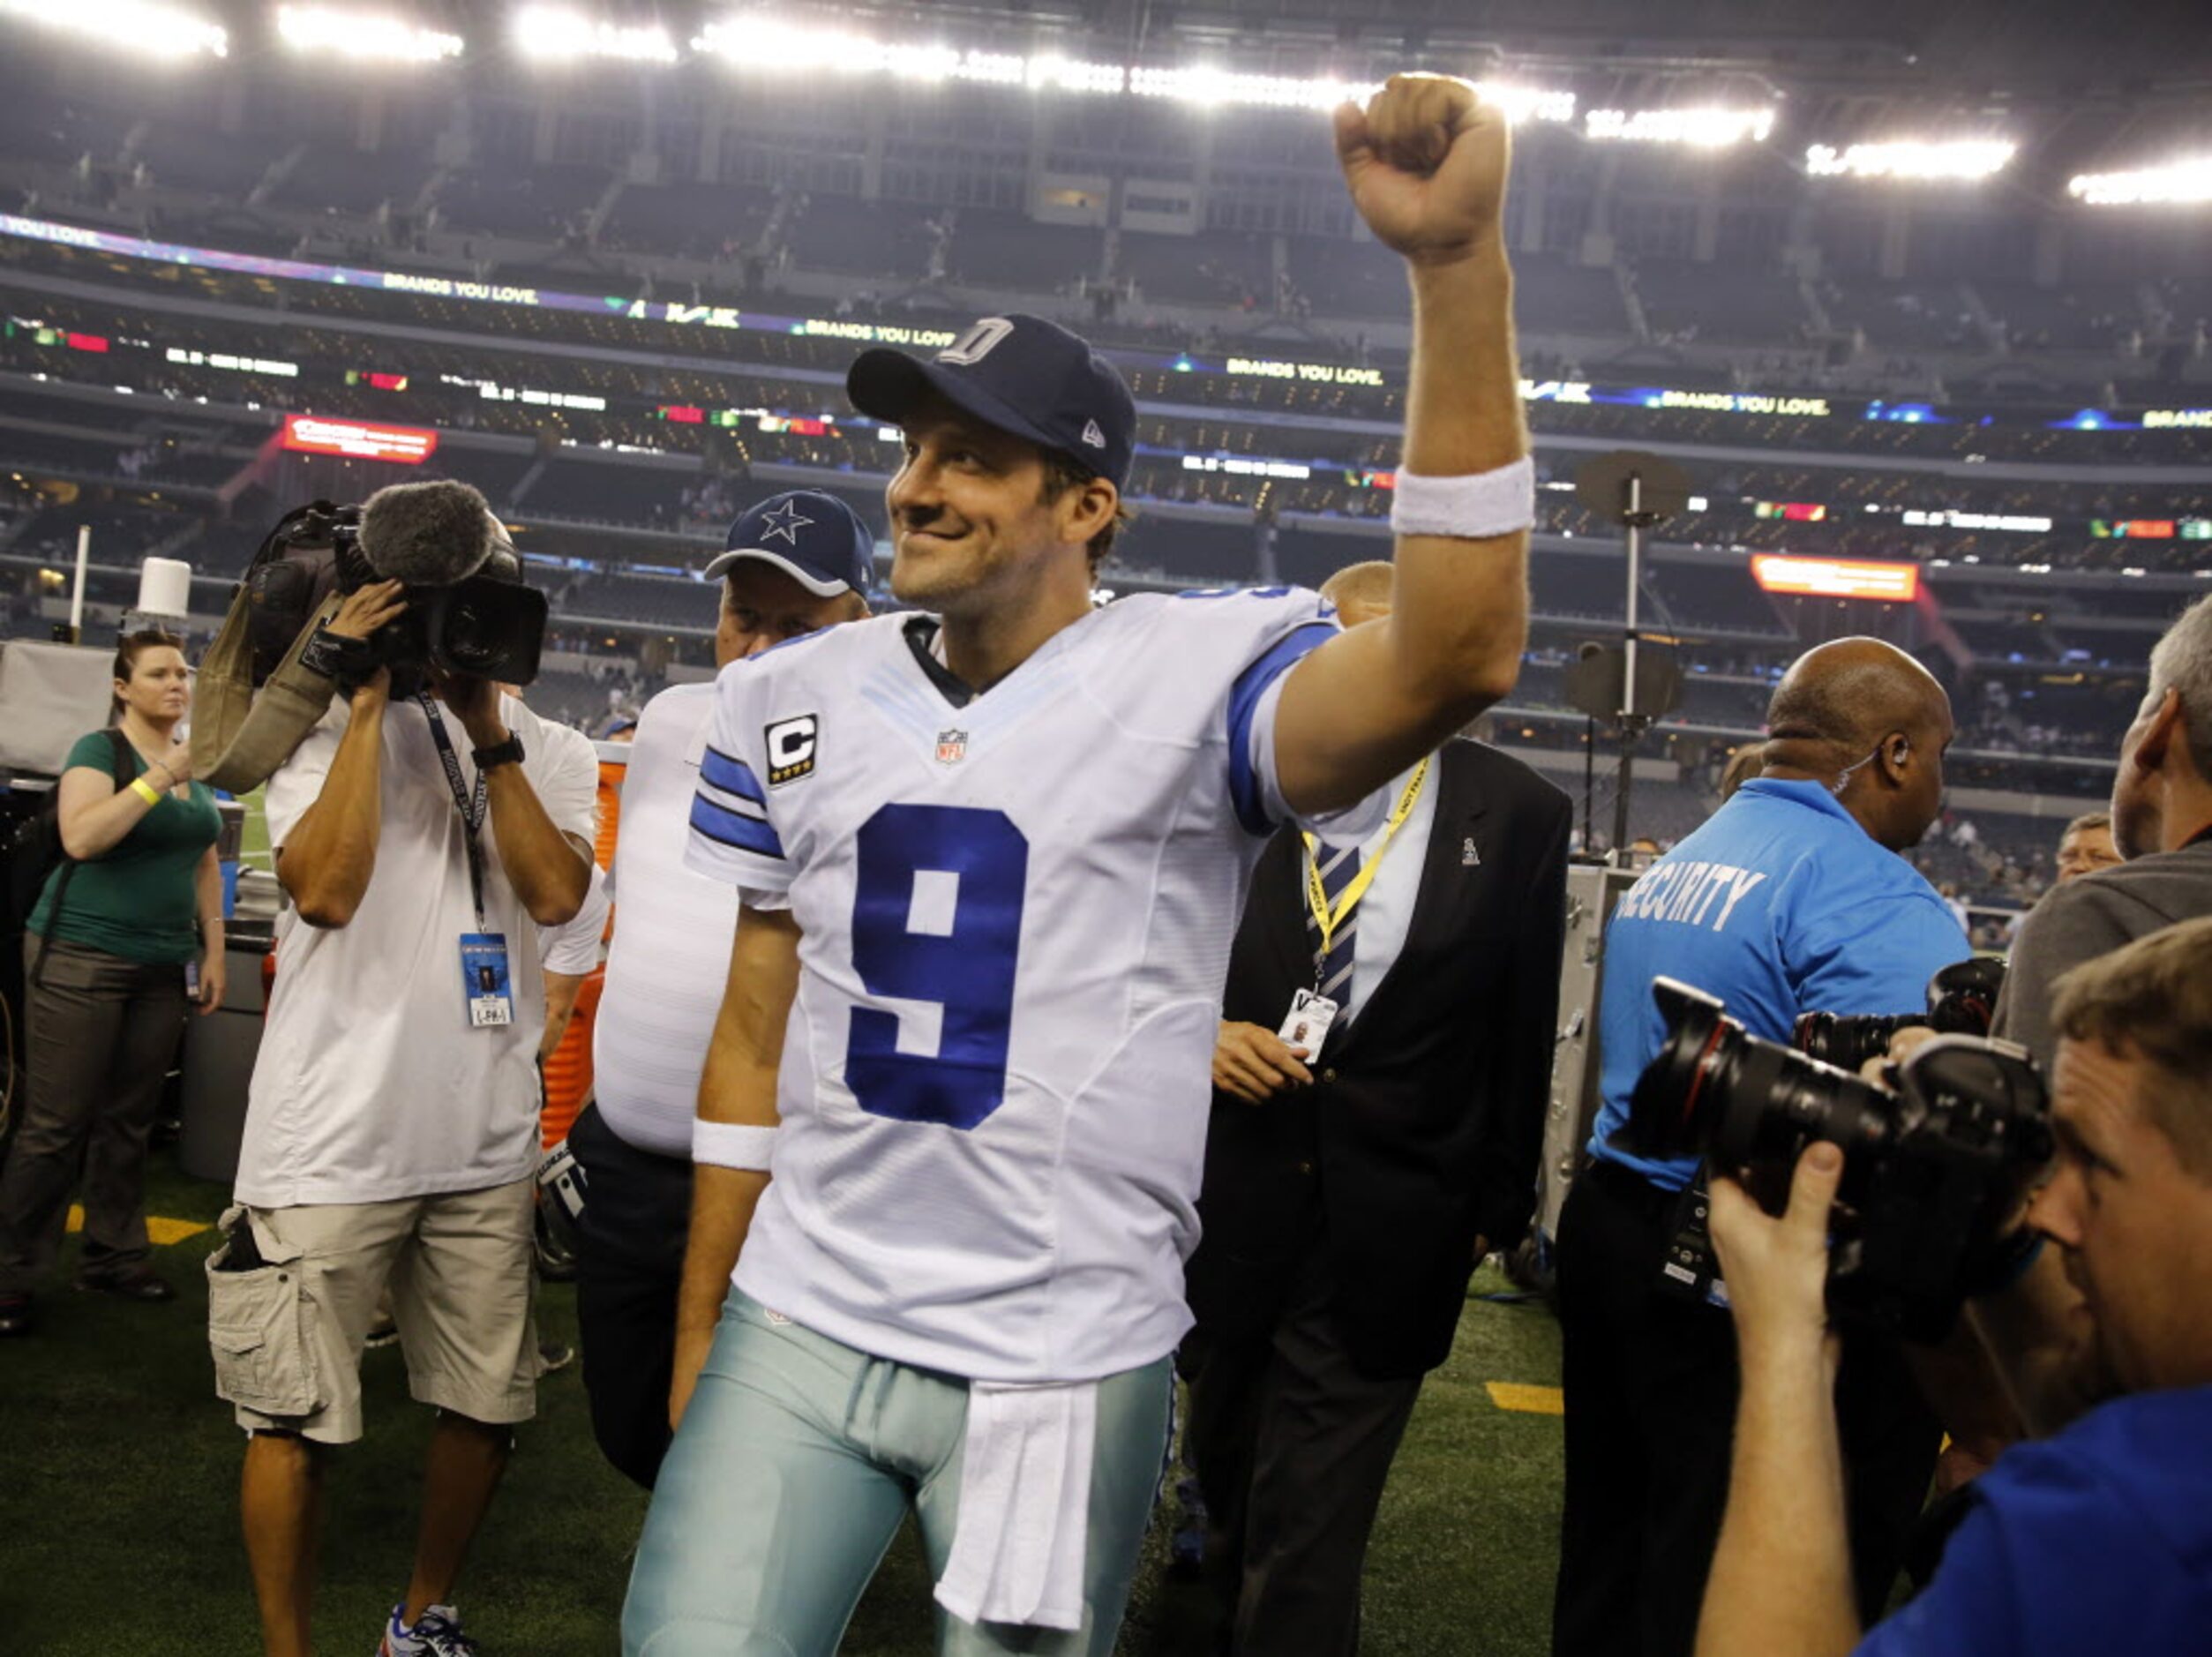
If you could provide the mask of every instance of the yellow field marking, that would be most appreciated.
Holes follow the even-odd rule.
[[[162,1246],[173,1245],[210,1229],[209,1224],[154,1216],[148,1216],[146,1223],[151,1243]],[[85,1217],[81,1205],[72,1204],[68,1211],[66,1228],[69,1233],[82,1231]]]
[[[1485,1384],[1493,1403],[1501,1409],[1516,1412],[1555,1415],[1563,1415],[1563,1391],[1559,1387],[1492,1381]]]

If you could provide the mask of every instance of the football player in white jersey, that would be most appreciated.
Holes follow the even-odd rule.
[[[1416,325],[1395,521],[1399,604],[1391,618],[1342,633],[1316,595],[1291,589],[1090,603],[1094,558],[1112,541],[1135,442],[1135,406],[1119,374],[1071,334],[1032,317],[987,318],[930,362],[870,350],[848,377],[856,406],[904,430],[904,463],[889,488],[896,596],[934,615],[881,617],[806,637],[724,671],[694,814],[693,865],[739,888],[746,908],[700,1093],[694,1199],[671,1410],[679,1427],[660,1474],[623,1615],[628,1653],[829,1653],[903,1517],[914,1510],[936,1584],[939,1651],[1108,1653],[1124,1608],[1168,1432],[1171,1352],[1187,1325],[1180,1264],[1191,1248],[1219,993],[1247,877],[1269,833],[1288,820],[1358,837],[1380,788],[1511,688],[1522,654],[1532,485],[1511,336],[1511,276],[1499,228],[1508,152],[1503,118],[1457,80],[1407,75],[1335,119],[1347,185],[1370,229],[1408,260]]]

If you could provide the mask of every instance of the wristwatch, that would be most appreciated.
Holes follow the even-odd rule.
[[[479,772],[486,771],[494,767],[509,763],[520,764],[525,760],[525,752],[520,735],[511,731],[504,741],[488,747],[473,749],[471,757]]]

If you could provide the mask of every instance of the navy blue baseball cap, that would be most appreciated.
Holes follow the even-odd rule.
[[[930,391],[990,426],[1065,454],[1092,474],[1125,488],[1133,455],[1136,421],[1133,396],[1119,372],[1080,337],[1056,324],[1032,315],[1013,313],[981,319],[930,360],[881,348],[864,351],[848,370],[847,390],[854,407],[874,418],[901,425]]]
[[[709,562],[703,574],[709,581],[724,575],[741,560],[754,559],[776,566],[816,596],[829,596],[851,590],[866,591],[874,578],[875,539],[873,530],[851,507],[835,496],[815,491],[798,490],[775,494],[747,509],[734,521],[725,537],[725,551]]]

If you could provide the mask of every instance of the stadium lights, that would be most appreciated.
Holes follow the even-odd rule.
[[[1260,107],[1329,109],[1348,99],[1362,102],[1374,88],[1332,79],[1294,78],[1231,71],[1203,64],[1173,68],[1142,66],[1129,70],[1128,91],[1137,96],[1169,99],[1205,107]]]
[[[924,43],[881,41],[845,30],[814,27],[750,18],[707,23],[692,42],[694,51],[723,58],[737,70],[806,71],[849,77],[878,75],[925,83],[959,82],[1162,99],[1200,106],[1327,109],[1346,100],[1364,101],[1376,87],[1330,77],[1296,78],[1228,71],[1211,66],[1133,66],[1076,61],[1057,54],[1022,55]],[[1482,84],[1477,91],[1505,110],[1510,120],[1571,121],[1576,105],[1572,93],[1501,84]]]
[[[1911,180],[1974,180],[1986,178],[2003,169],[2016,154],[2017,145],[2006,139],[1980,139],[1948,141],[1907,140],[1855,144],[1841,151],[1830,145],[1814,145],[1805,152],[1809,176]]]
[[[1518,125],[1531,119],[1549,124],[1571,124],[1576,112],[1577,94],[1570,92],[1486,81],[1474,83],[1482,101],[1496,104],[1503,110],[1510,124]]]
[[[847,31],[803,27],[764,21],[709,22],[692,43],[695,50],[724,58],[739,69],[829,72],[853,77],[875,74],[922,82],[964,82],[1093,92],[1125,91],[1128,72],[1118,66],[1082,63],[1057,55],[1030,56],[939,46],[881,42]]]
[[[221,57],[228,55],[228,31],[210,20],[154,0],[79,0],[64,4],[50,0],[0,0],[0,11],[32,22],[97,38],[101,45],[165,58],[182,59],[202,54]]]
[[[677,47],[666,30],[657,26],[627,26],[587,17],[580,12],[556,6],[531,5],[517,12],[513,27],[514,43],[523,56],[544,62],[572,62],[592,56],[643,63],[672,64],[679,57]]]
[[[1763,141],[1773,130],[1776,114],[1772,108],[1755,109],[1708,107],[1629,111],[1614,109],[1589,110],[1585,115],[1584,135],[1593,140],[1677,145],[1702,148],[1723,148],[1748,140]]]
[[[323,6],[286,6],[278,9],[278,33],[288,46],[301,52],[327,52],[363,61],[432,62],[461,56],[464,43],[459,36],[414,26],[390,14],[351,12]]]
[[[2089,206],[2114,206],[2200,203],[2212,199],[2212,154],[2186,159],[2158,167],[2123,172],[2075,176],[2068,184],[2068,194]]]

